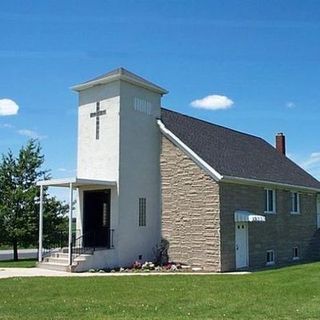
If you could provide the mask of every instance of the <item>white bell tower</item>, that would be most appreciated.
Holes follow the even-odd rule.
[[[159,243],[161,234],[160,205],[160,133],[157,123],[161,113],[161,97],[168,91],[122,68],[119,68],[100,77],[73,87],[79,94],[77,176],[80,178],[113,181],[117,182],[117,195],[111,195],[111,201],[116,202],[111,205],[111,220],[116,228],[117,242],[115,248],[118,252],[119,265],[127,265],[140,258],[143,260],[152,259],[152,248]],[[143,203],[145,218],[141,226],[141,207]]]

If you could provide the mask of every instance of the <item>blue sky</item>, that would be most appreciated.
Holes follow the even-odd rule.
[[[118,1],[95,0],[87,1],[12,1],[1,2],[0,21],[1,44],[0,49],[0,99],[12,99],[20,108],[16,115],[0,116],[0,154],[10,149],[17,150],[30,136],[39,137],[46,157],[46,165],[55,177],[73,176],[76,165],[76,127],[77,95],[70,90],[70,86],[87,80],[117,67],[122,66],[168,89],[169,93],[163,100],[163,106],[216,123],[260,136],[273,144],[276,132],[284,132],[287,137],[287,145],[289,156],[320,179],[320,145],[319,141],[320,97],[320,1],[301,0],[235,1],[192,1]],[[191,107],[190,102],[211,95],[225,96],[234,102],[228,109],[212,110]]]

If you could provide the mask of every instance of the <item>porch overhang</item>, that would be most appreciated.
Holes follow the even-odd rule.
[[[103,180],[87,179],[75,177],[70,177],[72,178],[55,179],[45,180],[38,181],[37,184],[39,186],[54,187],[64,187],[69,188],[71,184],[73,188],[88,186],[114,186],[116,185],[116,181],[107,180]]]
[[[73,193],[75,189],[82,187],[98,187],[100,188],[114,186],[116,185],[116,181],[99,180],[91,179],[86,179],[74,177],[70,178],[58,179],[46,180],[38,181],[36,185],[40,187],[39,210],[39,254],[38,259],[41,263],[43,256],[43,207],[44,187],[62,187],[69,188],[69,208],[68,221],[69,219],[68,228],[68,263],[70,267],[72,264],[72,227],[73,205]]]
[[[258,215],[247,211],[243,211],[237,210],[234,214],[234,221],[237,222],[265,222],[266,220],[265,216],[261,215]]]

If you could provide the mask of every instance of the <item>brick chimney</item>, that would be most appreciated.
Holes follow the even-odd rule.
[[[276,136],[276,150],[281,153],[281,154],[286,155],[286,148],[285,135],[282,133],[278,133]]]

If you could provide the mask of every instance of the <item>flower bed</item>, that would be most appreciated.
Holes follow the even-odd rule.
[[[89,272],[110,273],[141,273],[146,272],[144,273],[151,272],[155,273],[160,272],[183,272],[200,271],[203,269],[199,268],[191,268],[190,266],[184,265],[177,263],[170,262],[162,266],[156,264],[152,262],[147,261],[143,263],[139,261],[135,261],[132,265],[132,266],[127,268],[123,267],[110,269],[90,269]]]

